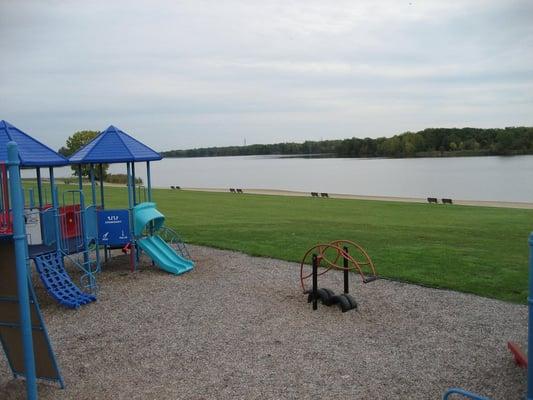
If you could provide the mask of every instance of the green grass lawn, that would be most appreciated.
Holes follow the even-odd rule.
[[[299,262],[307,249],[318,242],[327,242],[337,239],[350,239],[362,245],[373,259],[379,274],[385,277],[442,288],[446,288],[524,304],[527,297],[528,254],[527,238],[533,227],[533,210],[529,210],[374,201],[313,198],[183,191],[177,190],[155,189],[153,195],[158,207],[167,218],[166,224],[179,232],[190,243],[235,250],[258,256],[265,256]],[[106,208],[123,207],[127,204],[126,188],[106,187]],[[299,274],[299,269],[295,268],[294,274]]]

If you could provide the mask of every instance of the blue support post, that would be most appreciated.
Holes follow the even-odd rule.
[[[151,172],[150,165],[150,161],[147,161],[146,163],[147,177],[147,201],[150,202],[152,201],[151,179]]]
[[[136,185],[135,166],[135,165],[134,161],[133,163],[132,161],[131,166],[132,185],[133,193],[133,206],[137,206],[136,191],[135,192]]]
[[[24,222],[23,209],[22,187],[19,166],[18,149],[16,143],[10,141],[7,145],[8,153],[8,161],[10,190],[12,199],[13,221],[13,236],[15,245],[16,259],[17,286],[19,302],[20,319],[26,381],[26,385],[27,399],[32,400],[37,399],[37,393],[36,376],[30,308],[28,284],[27,246]]]
[[[36,168],[37,188],[38,199],[39,209],[41,237],[44,238],[43,218],[42,213],[43,206],[42,185],[41,172],[39,167]]]
[[[82,170],[82,166],[80,163],[78,166],[78,187],[80,191],[83,190]]]
[[[39,204],[39,209],[42,210],[43,206],[42,186],[42,182],[40,169],[39,166],[36,170],[37,182],[38,200]]]
[[[33,188],[29,188],[29,207],[30,209],[34,209],[35,207],[35,203],[34,192]]]
[[[91,190],[92,194],[92,205],[95,211],[95,216],[96,214],[96,196],[95,177],[94,164],[91,164],[90,167]],[[92,238],[95,242],[96,251],[95,255],[96,259],[96,266],[95,271],[99,273],[100,265],[100,257],[99,248],[98,235],[95,236],[97,237]]]
[[[53,207],[55,230],[56,244],[56,248],[58,251],[62,251],[61,244],[61,236],[59,219],[58,200],[58,196],[57,189],[55,186],[55,181],[54,176],[53,167],[49,167],[51,193],[52,209]]]
[[[529,236],[528,244],[529,242],[529,294],[527,299],[528,309],[528,317],[527,340],[528,349],[527,354],[527,400],[533,400],[533,231]]]
[[[136,251],[135,248],[134,228],[133,207],[133,196],[132,192],[135,192],[134,185],[132,188],[132,179],[131,168],[130,163],[127,163],[127,170],[128,192],[128,202],[129,206],[130,224],[130,231],[131,241],[132,245],[130,250],[132,253]],[[132,257],[132,261],[133,265],[132,265],[134,272],[136,269],[137,257]]]
[[[100,205],[102,210],[106,209],[105,208],[104,193],[104,183],[103,170],[103,166],[100,162],[99,166],[100,192]],[[107,246],[104,245],[104,257],[106,263],[108,260]]]
[[[95,206],[96,206],[96,196],[95,181],[94,166],[92,163],[90,166],[90,175],[91,185],[92,201],[92,205]]]

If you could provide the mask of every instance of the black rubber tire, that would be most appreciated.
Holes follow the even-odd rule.
[[[338,297],[338,303],[340,308],[343,313],[348,311],[354,309],[353,303],[349,299],[346,294],[342,294],[335,297]],[[356,303],[355,306],[356,308]]]
[[[357,309],[358,307],[358,305],[356,301],[353,297],[348,294],[344,294],[344,295],[348,300],[350,303],[351,309]]]
[[[319,288],[317,292],[318,292],[318,296],[324,306],[330,306],[333,304],[332,301],[332,297],[334,297],[334,292],[329,289],[325,288]]]

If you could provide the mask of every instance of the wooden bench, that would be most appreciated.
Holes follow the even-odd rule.
[[[170,186],[170,189],[174,190],[175,188],[175,186]]]
[[[321,197],[326,198],[330,197],[329,196],[328,193],[322,192],[321,195]]]
[[[236,193],[236,190],[234,188],[230,188],[229,191],[232,193]]]
[[[311,196],[314,197],[319,197],[319,196],[318,192],[311,192]]]
[[[447,198],[443,198],[442,201],[443,204],[453,204],[452,199]]]
[[[429,203],[433,203],[437,204],[438,203],[438,199],[437,198],[429,197],[427,199],[428,204]]]
[[[238,193],[242,194],[243,192],[243,190],[241,189],[236,189],[236,193]]]

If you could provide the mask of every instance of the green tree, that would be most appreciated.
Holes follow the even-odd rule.
[[[60,148],[59,153],[66,157],[69,157],[75,153],[84,146],[93,140],[100,133],[97,131],[84,130],[76,132],[66,140],[66,146]],[[82,165],[82,177],[90,177],[90,170],[89,165]],[[107,177],[107,171],[109,167],[109,164],[103,164],[103,178]],[[74,175],[78,176],[78,165],[72,165],[71,167],[74,172]],[[100,172],[98,166],[95,170],[96,179],[101,180],[99,174]]]

